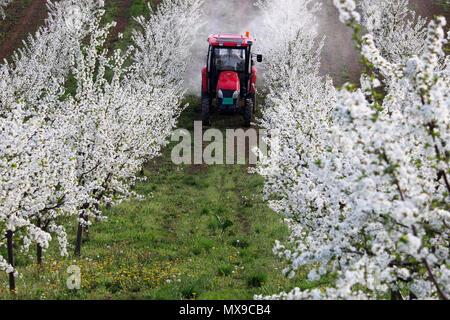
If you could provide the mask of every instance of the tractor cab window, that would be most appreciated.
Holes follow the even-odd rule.
[[[222,71],[226,71],[245,72],[246,49],[226,48],[216,48],[214,53],[215,57],[215,65],[218,70]]]

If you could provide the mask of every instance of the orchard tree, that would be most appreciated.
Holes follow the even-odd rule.
[[[58,112],[64,90],[64,79],[71,67],[70,55],[75,43],[86,35],[87,30],[81,28],[73,29],[65,18],[68,9],[73,7],[76,1],[62,1],[55,4],[48,2],[49,17],[35,35],[28,38],[28,43],[14,55],[12,63],[6,62],[0,66],[0,123],[1,127],[0,168],[2,179],[0,183],[1,210],[0,219],[1,246],[7,246],[7,259],[0,257],[0,268],[9,274],[10,289],[15,291],[15,277],[17,273],[14,263],[14,242],[16,238],[21,248],[27,250],[32,243],[36,243],[38,264],[42,264],[42,251],[47,248],[51,239],[50,233],[56,233],[62,256],[67,253],[67,241],[64,227],[58,224],[59,217],[76,213],[77,200],[75,184],[74,157],[71,149],[66,147],[71,127],[67,117]],[[79,27],[90,20],[92,14],[101,3],[97,1],[83,0],[83,10],[78,10],[75,18]]]
[[[301,213],[303,207],[310,208],[310,201],[324,203],[327,198],[318,199],[319,194],[313,191],[320,183],[312,171],[317,160],[316,154],[324,149],[322,136],[327,130],[329,114],[333,105],[334,89],[330,79],[324,79],[319,75],[320,57],[323,41],[319,38],[317,24],[314,15],[320,9],[320,5],[308,0],[294,1],[286,0],[284,1],[273,1],[259,2],[262,12],[262,36],[264,45],[263,50],[265,57],[265,77],[269,91],[266,100],[266,105],[262,108],[263,118],[260,125],[268,130],[268,136],[274,137],[268,140],[271,157],[264,157],[259,168],[259,173],[266,177],[265,192],[266,198],[271,199],[270,205],[278,211],[282,208],[283,214],[292,218]]]
[[[67,254],[66,247],[67,243],[64,228],[57,223],[57,218],[64,214],[70,213],[74,208],[73,196],[74,186],[74,167],[72,154],[64,145],[67,126],[63,121],[59,122],[48,123],[44,116],[32,115],[25,110],[25,103],[18,101],[8,116],[2,116],[0,123],[0,174],[2,178],[0,185],[0,231],[3,236],[0,245],[7,247],[8,259],[0,257],[0,268],[7,272],[10,278],[10,289],[15,291],[15,283],[14,278],[17,274],[14,263],[14,241],[16,237],[22,249],[27,250],[31,243],[36,243],[38,250],[38,263],[41,263],[42,249],[47,248],[51,239],[50,232],[56,233],[61,250],[62,255]]]
[[[132,56],[133,63],[130,77],[131,86],[141,94],[145,92],[146,98],[142,100],[143,106],[139,115],[141,121],[142,137],[136,144],[135,150],[143,161],[153,158],[169,142],[167,138],[175,127],[177,118],[185,106],[182,106],[182,98],[186,91],[184,83],[185,74],[189,60],[191,48],[200,26],[199,22],[203,16],[202,6],[205,0],[177,0],[173,1],[165,0],[160,3],[154,12],[149,3],[150,16],[146,18],[140,16],[135,18],[139,25],[141,30],[134,30],[132,38],[136,48]]]
[[[425,48],[427,31],[426,24],[426,19],[416,15],[415,11],[410,9],[409,0],[360,0],[359,4],[361,11],[361,24],[373,37],[375,44],[384,58],[392,63],[406,63],[412,55],[421,54]]]
[[[97,48],[103,46],[107,34],[108,26],[104,28],[99,27],[99,20],[87,48],[80,47],[76,53],[76,66],[73,71],[77,84],[77,92],[74,98],[69,97],[66,102],[68,111],[77,123],[72,143],[77,155],[77,179],[82,200],[79,211],[77,240],[75,250],[76,255],[80,255],[82,233],[93,221],[105,219],[100,209],[100,205],[114,205],[126,199],[139,196],[131,190],[144,163],[158,155],[162,147],[168,143],[168,137],[176,124],[176,120],[182,110],[181,101],[184,92],[183,77],[197,23],[201,13],[200,9],[202,0],[181,0],[177,1],[163,1],[147,20],[142,17],[136,18],[143,30],[132,33],[136,47],[131,47],[124,55],[117,49],[109,58],[106,51],[99,52]],[[105,73],[108,69],[112,75],[112,79],[107,81]],[[131,59],[132,64],[126,68],[124,62]]]
[[[336,95],[337,100],[322,135],[312,136],[316,143],[302,152],[311,152],[317,160],[307,163],[298,161],[290,176],[274,170],[268,172],[268,182],[288,180],[289,184],[280,183],[279,193],[272,189],[270,194],[278,196],[273,202],[273,207],[290,218],[291,238],[288,244],[276,243],[274,251],[291,265],[282,272],[290,277],[295,277],[299,269],[309,268],[308,280],[314,281],[326,276],[334,281],[332,285],[322,289],[303,290],[298,289],[264,298],[281,299],[376,299],[389,297],[393,299],[424,299],[435,298],[448,299],[450,286],[449,255],[449,187],[448,183],[449,101],[448,57],[442,70],[445,19],[440,18],[430,23],[427,30],[426,44],[422,53],[410,57],[406,63],[393,63],[385,59],[375,45],[374,37],[370,34],[360,38],[359,14],[353,1],[336,0],[335,5],[339,8],[341,20],[354,28],[358,46],[367,65],[367,74],[362,76],[360,89],[348,85]],[[272,161],[282,163],[286,154],[282,145]],[[302,134],[298,128],[291,135]],[[311,190],[305,190],[303,185],[309,185]],[[321,104],[329,103],[325,97]]]
[[[0,99],[3,103],[0,112],[17,97],[27,104],[27,109],[33,109],[37,112],[42,111],[52,114],[51,110],[35,110],[34,106],[36,101],[45,100],[48,95],[44,92],[58,94],[65,88],[61,87],[66,81],[73,64],[72,51],[79,41],[92,32],[90,21],[103,14],[103,0],[65,0],[56,2],[47,1],[48,15],[43,26],[40,27],[34,35],[29,35],[23,46],[13,53],[11,63],[5,62],[2,67],[0,81],[3,86],[0,92]]]

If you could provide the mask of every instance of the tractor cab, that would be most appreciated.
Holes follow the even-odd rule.
[[[210,35],[207,40],[209,44],[206,66],[202,69],[202,113],[204,125],[210,125],[210,113],[213,107],[212,102],[214,98],[216,102],[215,108],[221,113],[234,113],[240,110],[244,112],[244,126],[250,126],[251,119],[255,109],[255,87],[257,75],[257,71],[254,59],[255,56],[258,62],[262,61],[262,55],[253,55],[251,51],[254,40],[247,31],[246,36],[240,35],[227,34],[217,35]],[[242,110],[240,101],[244,101],[244,105]]]

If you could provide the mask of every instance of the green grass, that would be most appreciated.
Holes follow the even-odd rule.
[[[161,0],[150,0],[152,1],[144,0],[135,0],[129,8],[127,9],[126,16],[128,20],[128,24],[123,32],[123,39],[114,39],[112,46],[113,49],[121,49],[124,53],[128,48],[133,43],[131,39],[133,30],[140,30],[140,26],[134,19],[135,17],[142,16],[148,19],[150,11],[148,7],[148,2],[155,11],[157,4],[161,2]],[[120,4],[116,4],[116,6],[120,6]]]
[[[252,299],[254,294],[271,294],[291,289],[296,286],[306,287],[303,274],[294,281],[285,278],[280,271],[286,266],[272,253],[273,241],[286,239],[288,231],[278,215],[269,209],[262,199],[263,180],[260,176],[248,173],[248,167],[244,165],[178,165],[174,165],[170,159],[172,143],[164,151],[161,157],[153,160],[145,166],[144,171],[147,180],[138,184],[135,190],[146,196],[145,200],[124,202],[116,207],[104,210],[108,220],[96,223],[91,227],[88,238],[84,239],[81,258],[75,260],[71,253],[75,238],[75,221],[69,228],[70,256],[64,259],[59,256],[54,243],[45,254],[43,271],[34,264],[34,248],[26,255],[18,253],[18,267],[21,277],[17,279],[17,299],[232,299]],[[189,96],[185,101],[192,103],[179,120],[181,126],[190,130],[193,126],[193,120],[199,117],[197,98]],[[80,266],[82,273],[82,288],[78,290],[66,290],[67,267],[73,264]],[[3,272],[0,276],[0,299],[8,299],[12,297],[7,290],[7,276]],[[220,118],[216,114],[216,122],[223,125],[242,122],[241,116]],[[222,228],[217,218],[231,223],[227,228]]]

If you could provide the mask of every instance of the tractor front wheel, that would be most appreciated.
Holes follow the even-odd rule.
[[[210,95],[202,90],[201,99],[202,117],[202,121],[204,126],[210,126],[210,116],[211,98],[208,96]]]
[[[244,126],[246,127],[250,127],[251,122],[252,118],[253,110],[254,107],[253,100],[251,97],[245,99],[244,116]]]

